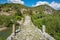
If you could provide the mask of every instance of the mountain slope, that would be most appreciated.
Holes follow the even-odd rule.
[[[60,40],[59,36],[60,38],[59,34],[60,36],[60,26],[59,28],[60,24],[60,11],[56,10],[51,7],[47,5],[42,5],[35,7],[27,7],[23,5],[19,4],[15,4],[11,3],[9,4],[0,4],[0,26],[3,27],[1,26],[6,27],[10,27],[8,26],[12,27],[12,25],[14,22],[15,24],[17,20],[21,20],[22,17],[23,19],[25,15],[30,15],[33,23],[34,23],[35,26],[38,26],[39,29],[43,28],[42,27],[42,25],[46,25],[46,32],[50,34],[52,36],[57,40]],[[15,21],[13,22],[11,21],[11,19]]]

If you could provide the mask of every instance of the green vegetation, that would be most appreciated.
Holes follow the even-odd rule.
[[[2,31],[0,31],[0,40],[6,40],[8,36],[12,33],[12,24],[15,23],[17,28],[18,28],[18,25],[16,21],[18,20],[22,20],[20,19],[24,17],[23,16],[19,10],[20,5],[18,4],[19,5],[9,4],[11,5],[7,4],[2,4],[4,5],[0,5],[0,11],[7,12],[8,14],[10,10],[11,12],[12,10],[11,15],[6,16],[8,15],[0,15],[0,27],[7,27],[7,29]],[[13,8],[11,9],[8,8]]]
[[[32,7],[32,8],[24,6],[24,5],[19,4],[15,4],[11,3],[9,4],[5,3],[7,4],[0,4],[0,13],[2,12],[6,12],[11,15],[5,16],[7,15],[0,15],[0,26],[3,27],[7,27],[9,28],[5,30],[0,32],[0,40],[5,40],[11,33],[12,25],[14,22],[15,24],[17,20],[21,20],[21,18],[23,18],[25,14],[30,14],[32,21],[34,24],[36,26],[40,29],[42,29],[42,25],[45,25],[46,27],[46,32],[50,34],[52,36],[57,40],[60,40],[60,11],[54,9],[47,5],[41,5],[36,7]],[[22,13],[21,14],[21,9],[27,9],[27,11],[25,11]],[[47,14],[45,12],[46,10]],[[34,12],[33,13],[33,11],[34,11]],[[50,13],[50,14],[49,15],[49,13]],[[11,21],[12,20],[14,21]],[[4,38],[3,39],[3,37],[4,37]]]
[[[40,13],[35,15],[33,13],[31,16],[33,23],[40,29],[41,29],[43,24],[44,25],[46,26],[46,32],[50,34],[52,36],[57,40],[60,40],[59,36],[60,38],[60,15],[59,17],[60,13],[58,12],[56,13],[51,15],[47,14]]]
[[[18,13],[17,14],[12,16],[13,15],[10,16],[0,15],[0,23],[1,27],[7,27],[7,29],[2,31],[0,31],[0,40],[5,40],[12,32],[12,25],[14,22],[15,24],[17,20],[21,20],[22,16],[19,16],[17,15]],[[16,24],[17,29],[18,28],[18,24]],[[11,20],[12,18],[13,22]]]

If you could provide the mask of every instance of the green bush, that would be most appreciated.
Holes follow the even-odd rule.
[[[46,27],[46,32],[50,34],[52,36],[57,40],[60,40],[59,36],[60,38],[60,13],[57,14],[57,13],[51,15],[47,14],[42,14],[40,13],[35,15],[33,14],[31,15],[32,21],[36,26],[38,26],[39,29],[42,29],[42,25],[45,25]]]

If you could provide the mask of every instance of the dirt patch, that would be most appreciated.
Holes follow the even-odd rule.
[[[1,29],[0,27],[0,31],[2,31],[8,28],[6,27],[2,27]]]

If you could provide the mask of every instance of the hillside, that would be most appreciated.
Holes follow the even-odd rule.
[[[3,40],[5,39],[9,36],[12,30],[11,31],[12,27],[11,29],[13,23],[16,24],[17,24],[16,21],[18,20],[22,20],[20,19],[24,18],[25,15],[30,15],[31,17],[31,19],[35,26],[36,26],[40,29],[42,29],[42,25],[46,25],[46,32],[50,34],[52,36],[57,40],[60,40],[59,36],[60,38],[60,11],[56,10],[51,7],[47,5],[42,5],[35,7],[27,7],[23,5],[19,4],[15,4],[11,3],[12,4],[0,4],[0,27],[6,27],[11,28],[9,30],[10,32],[8,33],[8,30],[7,32],[8,28],[7,30],[3,31],[0,32],[0,35],[3,33],[5,32],[6,33],[5,36],[6,35],[8,36],[6,37],[3,39],[2,38],[4,35],[3,36],[0,36],[0,39]],[[7,34],[7,33],[9,34],[7,35]],[[14,21],[11,21],[12,20]]]
[[[42,5],[35,7],[27,7],[23,5],[19,4],[15,4],[11,3],[12,4],[1,4],[0,7],[0,13],[2,11],[3,12],[7,12],[7,14],[8,16],[9,14],[8,13],[10,13],[10,14],[15,12],[17,11],[21,11],[19,12],[23,13],[23,11],[26,11],[30,13],[33,12],[31,13],[43,12],[41,13],[51,14],[55,12],[56,10],[49,6],[45,4],[46,5]],[[5,14],[6,16],[6,13]]]

